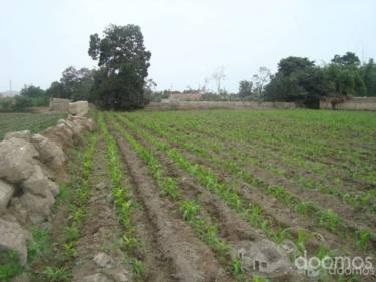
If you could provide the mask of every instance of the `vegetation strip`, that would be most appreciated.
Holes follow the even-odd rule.
[[[111,179],[111,190],[119,222],[123,228],[123,233],[121,241],[125,252],[132,258],[129,258],[133,273],[137,277],[142,277],[144,267],[143,266],[143,262],[136,257],[136,252],[141,243],[135,234],[133,224],[131,221],[131,214],[134,207],[134,202],[131,197],[127,188],[122,183],[122,177],[121,162],[119,158],[119,151],[116,142],[108,130],[103,118],[103,114],[101,111],[98,116],[98,123],[102,133],[103,133],[104,139],[106,146],[106,154],[109,174]]]

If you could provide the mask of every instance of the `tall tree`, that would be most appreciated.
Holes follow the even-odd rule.
[[[361,67],[361,75],[363,80],[365,84],[367,96],[376,96],[376,64],[372,58],[368,62]]]
[[[25,85],[23,89],[21,89],[20,94],[21,96],[30,97],[28,98],[33,98],[38,97],[45,96],[45,91],[39,87],[32,85]]]
[[[239,82],[239,88],[238,95],[242,98],[249,97],[253,94],[252,90],[253,86],[253,81],[243,80]]]
[[[264,89],[264,86],[269,82],[271,77],[271,73],[269,69],[263,66],[262,65],[259,69],[257,74],[253,75],[252,79],[255,85],[255,90],[258,96],[260,97]]]
[[[265,89],[265,98],[271,100],[301,101],[304,103],[317,105],[319,96],[326,95],[326,81],[321,69],[315,66],[314,62],[302,57],[289,57],[281,60],[278,65],[278,72],[272,76],[270,82]]]
[[[93,59],[98,61],[98,65],[100,68],[94,76],[94,96],[97,102],[102,106],[106,108],[119,109],[128,109],[142,107],[145,103],[144,92],[145,80],[148,74],[149,63],[151,54],[145,47],[142,33],[140,27],[136,25],[129,25],[123,26],[111,25],[104,30],[104,37],[100,38],[98,34],[94,34],[90,36],[90,46],[88,52]]]

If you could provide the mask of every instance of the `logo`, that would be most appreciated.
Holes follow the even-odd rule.
[[[356,257],[340,256],[330,257],[332,256],[326,256],[321,259],[314,256],[308,258],[307,251],[304,251],[304,255],[300,256],[295,259],[295,266],[299,272],[303,273],[310,277],[315,277],[319,276],[321,272],[325,272],[331,275],[355,275],[353,274],[364,276],[375,275],[375,269],[372,262],[372,257],[367,256],[365,258],[357,256]]]

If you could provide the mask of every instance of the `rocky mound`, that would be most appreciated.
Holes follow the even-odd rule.
[[[69,116],[66,120],[60,119],[55,126],[48,128],[39,134],[33,134],[28,130],[7,133],[0,143],[0,251],[13,251],[18,254],[19,260],[22,264],[26,263],[27,257],[26,241],[31,238],[27,227],[36,224],[42,224],[48,221],[51,209],[59,192],[59,187],[55,181],[57,173],[62,171],[66,158],[64,149],[78,143],[84,132],[93,130],[95,125],[92,119],[80,116]]]

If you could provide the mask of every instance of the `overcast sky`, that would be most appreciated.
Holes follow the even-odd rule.
[[[47,88],[52,81],[59,79],[63,70],[70,65],[77,67],[92,67],[96,65],[87,54],[89,35],[93,33],[101,33],[106,26],[111,23],[120,25],[133,24],[140,25],[145,39],[145,45],[152,53],[149,76],[155,80],[159,89],[183,89],[189,86],[193,88],[203,84],[204,79],[210,76],[217,67],[224,66],[226,75],[224,85],[227,90],[236,91],[239,80],[251,78],[260,66],[266,66],[275,72],[279,59],[290,55],[307,57],[319,63],[330,61],[334,54],[342,54],[347,51],[356,52],[361,59],[376,58],[376,0],[265,0],[261,1],[247,0],[187,0],[132,0],[0,0],[1,15],[0,20],[0,91],[9,90],[9,80],[12,80],[13,90],[20,90],[24,84],[32,84]]]

